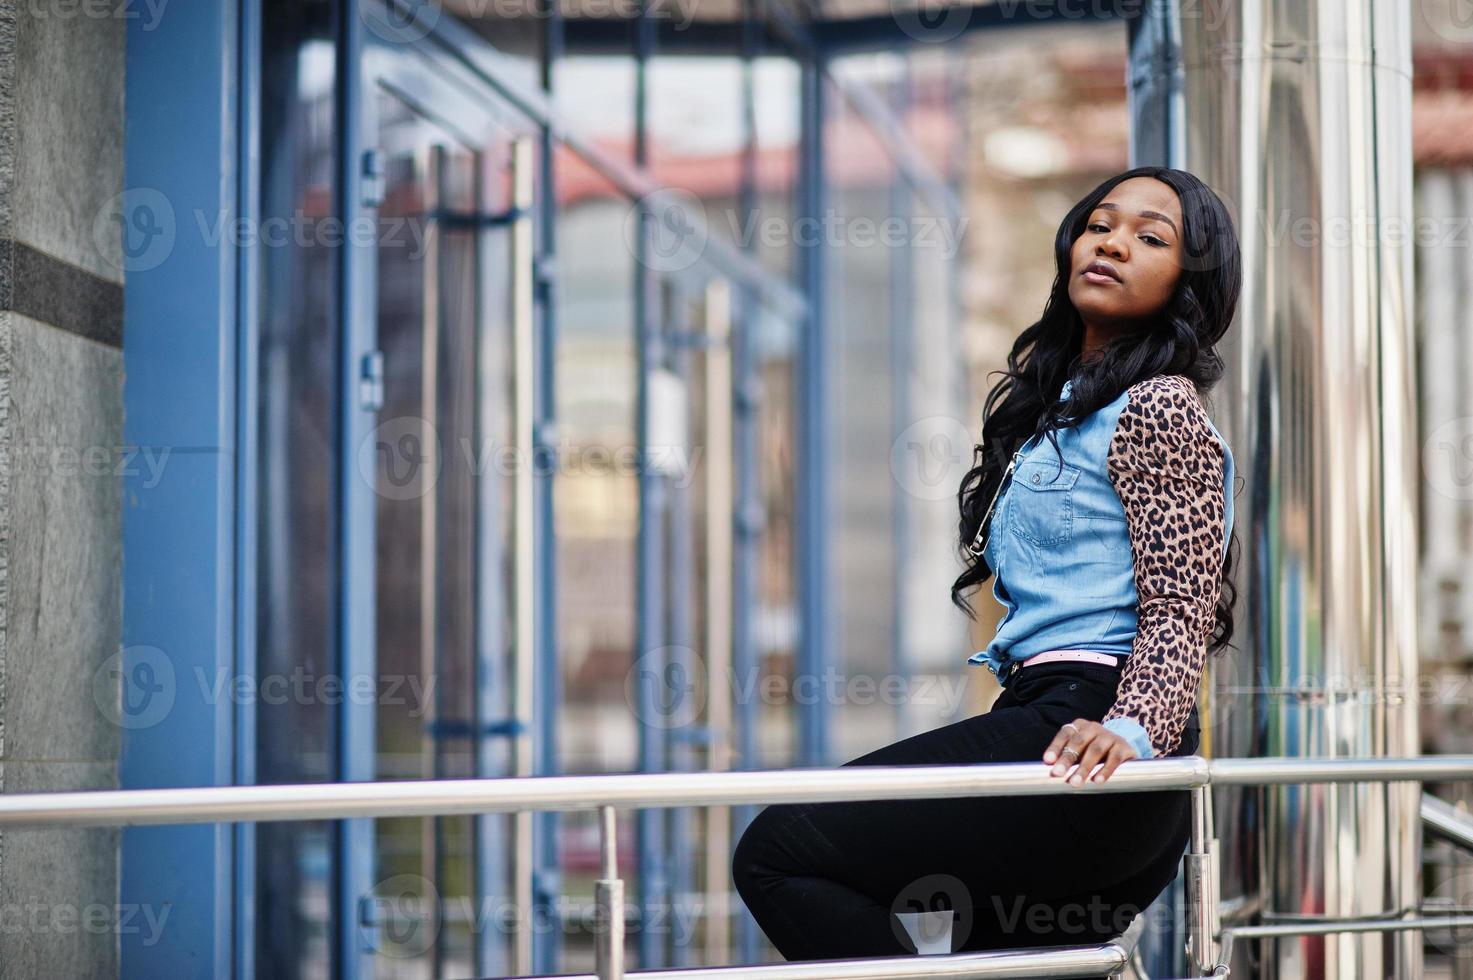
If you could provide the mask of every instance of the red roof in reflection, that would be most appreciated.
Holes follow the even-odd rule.
[[[1086,45],[1050,52],[1069,84],[1056,101],[1035,106],[1007,124],[1036,129],[1054,137],[1067,153],[1064,172],[1099,174],[1121,170],[1128,166],[1129,121],[1124,84],[1126,62],[1119,54]],[[1448,167],[1473,164],[1473,47],[1419,47],[1414,54],[1412,121],[1413,158],[1415,166]],[[832,186],[871,186],[889,182],[892,165],[865,124],[850,115],[828,121],[825,168]],[[670,153],[653,141],[653,174],[663,183],[708,198],[732,197],[739,186],[742,162],[740,153],[693,156]],[[901,122],[920,155],[939,169],[962,137],[962,118],[935,99],[921,99]],[[558,203],[566,206],[583,200],[621,196],[576,154],[559,143],[556,153]],[[797,146],[760,148],[755,165],[758,192],[771,193],[797,186]],[[328,215],[335,205],[327,188],[314,185],[301,205],[309,215]],[[596,141],[602,151],[625,162],[633,159],[632,140],[607,139]]]
[[[1468,91],[1435,91],[1415,94],[1413,98],[1412,131],[1415,164],[1419,166],[1450,166],[1466,164],[1473,160],[1473,99]]]
[[[826,149],[826,171],[832,186],[872,186],[889,182],[893,167],[887,155],[881,152],[870,130],[853,119],[844,122],[830,121]],[[739,153],[699,156],[690,156],[662,153],[657,142],[652,149],[652,172],[665,185],[686,190],[700,197],[734,196],[740,182],[742,161]],[[919,153],[934,163],[944,158],[961,133],[956,116],[933,107],[924,107],[907,115],[905,126]],[[609,183],[566,146],[558,145],[556,159],[559,202],[567,205],[589,197],[607,196],[612,190]],[[797,186],[798,174],[796,145],[757,150],[756,182],[759,193]],[[597,141],[600,150],[625,161],[633,159],[633,146],[630,140],[609,139]]]

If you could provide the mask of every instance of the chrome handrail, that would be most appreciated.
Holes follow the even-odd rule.
[[[1207,759],[1189,757],[1129,762],[1104,783],[1072,787],[1051,776],[1043,763],[1006,763],[959,766],[863,767],[715,772],[682,772],[485,779],[419,780],[85,791],[0,795],[0,828],[31,824],[122,826],[149,824],[201,823],[590,810],[608,806],[620,809],[937,798],[953,796],[1043,795],[1061,792],[1150,791],[1203,785],[1211,778]],[[1473,777],[1473,756],[1468,757],[1469,770],[1448,769]]]
[[[1197,973],[1213,964],[1213,976],[1227,976],[1226,957],[1232,937],[1389,928],[1420,928],[1453,920],[1445,917],[1371,925],[1364,920],[1223,930],[1217,900],[1217,854],[1209,830],[1210,786],[1411,781],[1441,782],[1473,780],[1473,754],[1405,758],[1319,759],[1285,758],[1208,760],[1197,756],[1129,761],[1106,782],[1071,785],[1051,775],[1049,765],[1032,763],[636,774],[50,792],[0,796],[0,827],[119,826],[587,810],[599,810],[603,873],[598,885],[600,915],[616,925],[622,889],[614,850],[616,809],[812,802],[1191,790],[1192,834],[1185,858],[1197,872],[1187,876],[1188,904],[1199,913],[1191,918],[1190,960]],[[1129,952],[1116,941],[1102,945],[911,958],[899,966],[894,958],[740,968],[741,975],[781,980],[838,980],[885,976],[1000,977],[1025,976],[1045,968],[1052,976],[1083,976],[1122,968]],[[598,953],[599,980],[623,977],[623,928],[607,928]],[[629,976],[668,980],[736,976],[730,969],[638,972]],[[1215,946],[1224,939],[1223,958],[1215,956]]]

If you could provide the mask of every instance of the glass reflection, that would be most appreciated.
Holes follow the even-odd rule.
[[[756,151],[754,197],[757,209],[757,234],[753,237],[755,253],[766,269],[780,277],[791,280],[797,275],[794,241],[794,227],[800,156],[801,116],[801,74],[796,60],[780,55],[767,55],[753,60],[752,83]]]
[[[260,216],[303,230],[276,247],[259,249],[258,541],[256,619],[259,690],[311,691],[335,671],[335,410],[338,319],[335,288],[339,255],[318,233],[334,217],[336,117],[332,2],[264,2],[262,9]],[[334,963],[333,824],[329,822],[256,824],[255,959],[259,976],[327,978]],[[334,710],[323,698],[290,696],[256,699],[256,779],[262,784],[324,782],[336,780]]]
[[[388,92],[377,93],[378,140],[385,153],[385,194],[378,211],[380,233],[377,245],[378,339],[385,363],[384,402],[378,416],[376,481],[377,777],[383,779],[448,779],[507,773],[508,747],[491,729],[511,715],[507,692],[511,645],[510,528],[517,460],[508,460],[512,397],[508,227],[482,221],[510,207],[511,140],[506,133],[476,148],[467,147]],[[402,911],[403,903],[381,902],[376,971],[379,976],[473,975],[484,930],[500,928],[496,912],[505,906],[507,818],[456,817],[383,819],[375,824],[375,889],[391,900],[404,882],[417,882],[438,915],[425,926],[412,921],[381,921]],[[512,940],[509,932],[490,940],[488,955],[504,955]]]
[[[553,97],[560,116],[568,121],[568,126],[603,152],[617,159],[632,162],[635,151],[635,120],[637,65],[635,59],[627,54],[603,55],[582,54],[574,52],[556,62],[553,68]],[[571,161],[559,167],[559,178],[575,179],[588,176],[591,172],[584,163]]]
[[[743,64],[739,58],[712,54],[699,57],[660,55],[651,60],[647,69],[649,169],[662,185],[681,190],[699,199],[704,206],[706,227],[711,237],[736,246],[745,242],[758,231],[738,210],[746,132],[743,116]]]
[[[637,727],[624,684],[635,659],[638,507],[636,388],[637,371],[634,341],[634,256],[625,243],[631,203],[582,159],[560,145],[556,159],[558,198],[557,230],[559,277],[556,412],[559,421],[560,463],[555,479],[558,652],[564,695],[558,726],[559,764],[568,774],[637,770]],[[567,814],[560,821],[562,892],[580,909],[591,901],[598,870],[598,838],[589,815]],[[592,966],[592,936],[576,925],[561,934],[564,969],[586,969]],[[633,867],[631,850],[621,856],[621,867]]]
[[[507,568],[514,521],[510,473],[487,472],[486,444],[510,442],[506,237],[445,219],[504,208],[504,146],[467,146],[388,94],[375,94],[388,191],[379,218],[418,226],[423,249],[378,244],[378,329],[387,372],[381,421],[399,426],[376,487],[377,768],[383,779],[454,777],[508,771],[507,741],[477,736],[482,724],[507,719],[513,621]],[[905,499],[887,467],[899,392],[891,366],[895,330],[910,330],[909,412],[946,412],[952,334],[949,256],[875,240],[890,217],[909,233],[928,215],[918,203],[895,214],[896,161],[872,128],[829,88],[824,177],[831,220],[810,229],[826,249],[833,439],[835,648],[841,672],[883,675],[895,662],[897,567],[923,568],[927,600],[906,599],[906,653],[936,671],[955,649],[938,542],[949,541],[950,507]],[[597,169],[561,145],[556,148],[556,535],[553,554],[560,679],[558,768],[570,773],[636,770],[639,733],[626,682],[636,658],[638,494],[635,294],[640,282],[630,240],[631,202]],[[296,245],[262,252],[260,637],[263,673],[333,670],[334,400],[337,390],[336,252]],[[657,180],[697,194],[711,235],[748,252],[777,277],[795,282],[801,111],[799,63],[774,46],[747,64],[734,51],[693,56],[657,51],[647,67],[649,169]],[[748,699],[766,674],[791,682],[800,634],[795,537],[798,324],[772,312],[736,285],[733,327],[752,354],[750,465],[757,485],[754,591],[742,615],[755,640],[757,675],[730,678]],[[332,215],[334,159],[332,4],[266,2],[262,79],[263,215]],[[508,893],[509,836],[503,818],[377,821],[375,882],[407,875],[434,885],[444,922],[421,950],[387,938],[373,969],[377,976],[470,975],[478,971],[474,918]],[[263,976],[333,974],[332,833],[328,823],[260,825],[258,962]],[[634,160],[637,65],[629,53],[572,52],[551,68],[560,121],[620,161]],[[938,167],[959,145],[944,56],[924,51],[902,58],[888,52],[835,64],[847,83],[871,87]],[[701,653],[713,543],[705,537],[703,467],[694,462],[690,494],[668,518],[664,626]],[[261,706],[258,747],[262,782],[334,780],[334,708],[320,703]],[[667,844],[677,902],[721,886],[707,844],[719,815],[674,812]],[[517,58],[517,71],[536,84],[542,55],[540,21],[517,9],[497,15],[449,0],[442,9]],[[758,696],[751,708],[758,753],[736,765],[792,766],[801,704]],[[575,902],[591,899],[598,840],[586,815],[560,822],[562,893]],[[834,755],[852,757],[890,736],[894,705],[837,707]],[[657,283],[660,330],[697,329],[706,313],[691,281]],[[693,459],[709,412],[698,351],[684,350]],[[558,935],[564,971],[591,967],[592,935],[570,922]],[[721,961],[723,931],[697,915],[698,933],[674,959]],[[666,762],[677,769],[707,766],[706,747],[670,739]],[[438,472],[433,486],[405,494],[406,472],[386,463],[416,462]],[[914,551],[900,556],[890,528],[899,507],[910,509]],[[625,821],[622,864],[635,867],[631,821]],[[910,250],[908,296],[896,250]]]
[[[886,677],[894,666],[896,559],[892,530],[898,490],[890,469],[890,447],[894,438],[894,390],[891,363],[894,252],[910,247],[892,222],[892,185],[897,173],[890,153],[867,121],[857,115],[836,86],[826,82],[829,117],[825,134],[828,201],[834,220],[822,225],[828,264],[828,321],[836,335],[831,351],[831,417],[844,423],[831,451],[834,541],[835,665],[841,677]],[[834,757],[848,760],[880,746],[893,731],[894,707],[877,699],[873,704],[843,702],[833,712]]]

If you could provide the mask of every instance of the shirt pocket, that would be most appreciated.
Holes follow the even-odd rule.
[[[1059,546],[1069,542],[1073,534],[1073,487],[1080,474],[1080,468],[1067,463],[1060,464],[1057,458],[1024,461],[1015,471],[1013,481],[1020,491],[1009,502],[1009,523],[1014,533],[1033,544],[1041,546]]]

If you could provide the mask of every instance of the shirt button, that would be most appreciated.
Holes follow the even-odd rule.
[[[1035,473],[1032,477],[1032,483],[1038,484],[1040,480],[1039,474]]]

